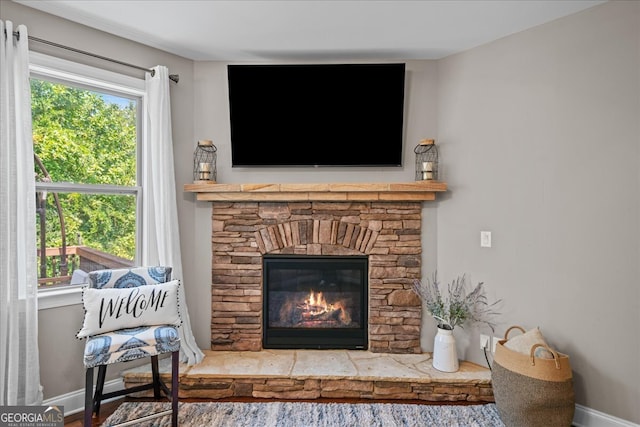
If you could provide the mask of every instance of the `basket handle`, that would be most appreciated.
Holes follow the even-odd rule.
[[[516,329],[520,330],[524,335],[525,331],[524,328],[520,327],[521,326],[514,325],[507,329],[505,333],[505,338],[503,339],[507,340],[508,339],[508,335],[511,330]]]
[[[535,350],[540,347],[544,347],[546,349],[551,353],[552,353],[555,363],[556,367],[556,369],[560,370],[559,356],[557,352],[546,345],[541,343],[538,343],[533,345],[530,352],[531,364],[533,366],[535,366]]]

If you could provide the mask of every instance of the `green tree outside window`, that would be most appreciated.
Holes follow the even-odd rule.
[[[36,181],[99,185],[136,186],[137,116],[137,101],[34,78],[31,82],[34,153],[42,162],[49,176],[45,176],[36,163]],[[136,224],[136,196],[115,194],[58,192],[57,196],[64,216],[66,244],[81,245],[132,261],[135,256]],[[62,233],[53,194],[47,192],[46,199],[46,248],[55,248],[62,246]]]

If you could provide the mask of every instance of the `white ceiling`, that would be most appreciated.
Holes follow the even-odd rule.
[[[277,1],[151,0],[13,0],[21,4],[194,60],[255,61],[371,59],[438,59],[600,4],[605,1],[569,0],[521,0],[373,1],[369,0],[349,1],[315,1],[311,0]]]

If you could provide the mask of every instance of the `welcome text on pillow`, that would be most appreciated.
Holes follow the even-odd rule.
[[[118,318],[126,314],[138,318],[147,310],[152,310],[157,311],[165,306],[169,292],[166,290],[153,289],[148,295],[142,294],[134,287],[126,298],[119,296],[115,299],[107,298],[102,298],[100,305],[99,320],[99,326],[101,329],[107,317]]]

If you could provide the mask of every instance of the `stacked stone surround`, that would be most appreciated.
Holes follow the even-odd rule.
[[[262,349],[262,256],[266,254],[323,255],[347,256],[352,255],[367,255],[369,260],[369,350],[373,352],[400,353],[420,353],[421,302],[411,289],[414,280],[421,277],[421,202],[212,202],[212,291],[211,350],[241,350],[258,351]]]

